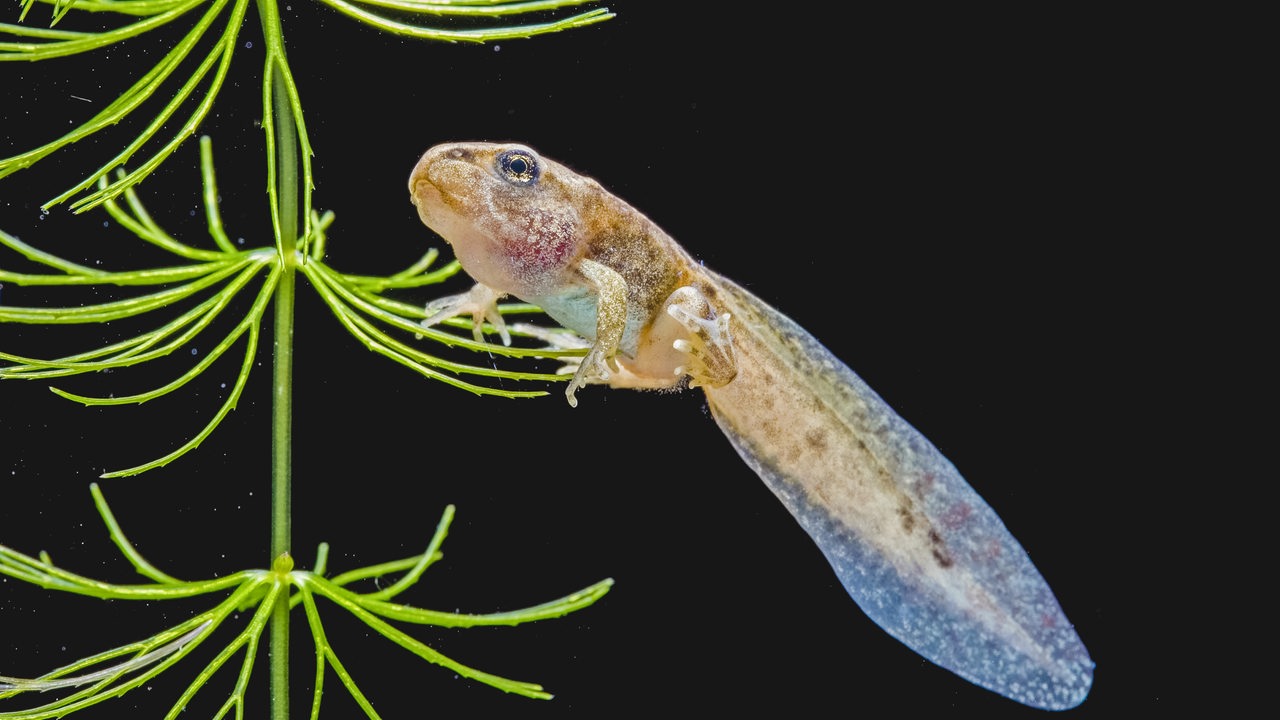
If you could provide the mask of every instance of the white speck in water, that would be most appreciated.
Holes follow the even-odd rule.
[[[493,47],[493,51],[496,52],[500,52],[501,50],[501,45],[494,45]]]
[[[194,348],[192,348],[191,353],[194,357],[195,356],[198,354],[198,349]]]
[[[250,49],[254,46],[253,45],[252,41],[246,41],[245,43],[245,47],[246,49]]]

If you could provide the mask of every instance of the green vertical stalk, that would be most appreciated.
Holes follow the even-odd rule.
[[[279,70],[274,70],[273,84],[278,88],[273,95],[276,112],[277,148],[277,177],[279,197],[279,245],[284,256],[275,298],[274,361],[272,436],[272,515],[271,554],[274,570],[286,572],[293,567],[291,562],[279,562],[290,554],[291,545],[292,372],[296,269],[294,261],[297,224],[297,145],[294,133],[294,119],[285,93],[278,91],[283,85]],[[277,597],[271,620],[270,649],[270,691],[273,720],[289,720],[289,592],[283,592]]]
[[[291,546],[292,369],[296,274],[296,243],[298,228],[299,161],[297,128],[302,119],[295,116],[282,66],[285,56],[280,18],[275,0],[258,0],[257,5],[262,20],[267,49],[264,73],[264,128],[267,140],[268,191],[272,198],[276,243],[281,255],[281,273],[275,295],[274,361],[273,367],[271,559],[279,581],[292,569]],[[289,720],[289,592],[279,593],[272,612],[269,648],[269,667],[271,719]]]
[[[279,213],[279,246],[282,253],[281,275],[275,296],[274,391],[272,431],[273,439],[272,478],[273,482],[272,535],[272,559],[290,551],[291,544],[291,517],[290,496],[291,482],[292,360],[296,272],[295,255],[297,230],[298,188],[298,154],[293,115],[286,94],[278,91],[273,93],[276,116],[277,181]],[[273,84],[278,88],[284,86],[279,70],[274,70]]]

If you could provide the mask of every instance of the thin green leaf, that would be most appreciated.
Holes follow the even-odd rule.
[[[482,0],[478,2],[457,2],[453,0],[434,1],[430,0],[353,0],[354,4],[378,7],[414,13],[441,16],[494,17],[557,10],[567,7],[599,2],[599,0]]]
[[[204,275],[177,287],[137,297],[80,307],[37,308],[0,306],[0,321],[33,324],[75,324],[96,323],[127,318],[165,307],[215,284],[239,268],[239,263],[215,267]],[[133,276],[133,273],[122,273],[121,276]]]
[[[237,250],[226,234],[218,206],[218,198],[216,178],[213,161],[211,138],[206,135],[201,137],[199,142],[201,162],[203,197],[209,235],[214,239],[216,245],[226,253],[235,253]]]
[[[304,584],[299,584],[299,594],[304,605],[316,652],[316,680],[313,695],[311,719],[318,720],[323,683],[324,667],[326,662],[331,666],[350,695],[365,712],[367,717],[376,720],[381,720],[369,701],[339,659],[329,643],[310,587]]]
[[[53,360],[43,360],[0,353],[0,359],[19,363],[0,370],[0,378],[37,379],[72,375],[134,365],[165,356],[182,347],[216,319],[236,295],[240,289],[263,266],[255,264],[246,268],[221,291],[185,313],[158,328],[123,341],[85,352]],[[162,345],[158,343],[189,325],[188,329]]]
[[[325,4],[352,18],[387,32],[411,37],[451,42],[472,42],[481,43],[490,41],[528,38],[538,35],[553,33],[581,27],[611,19],[615,15],[604,8],[593,10],[556,21],[515,26],[453,30],[428,27],[399,22],[365,10],[344,0],[320,0]]]
[[[256,356],[259,333],[259,323],[264,307],[271,297],[279,276],[278,267],[274,267],[258,298],[246,319],[249,329],[244,358],[241,369],[227,398],[209,423],[191,439],[178,448],[164,456],[138,466],[102,474],[101,478],[132,476],[154,468],[164,466],[197,447],[206,439],[236,405],[246,383]]]
[[[140,574],[160,584],[180,584],[182,581],[161,571],[144,558],[127,538],[117,521],[97,483],[90,483],[90,489],[95,505],[109,532],[109,536],[123,554]]]
[[[217,69],[204,96],[183,124],[159,150],[139,166],[111,184],[72,203],[71,210],[80,213],[97,206],[148,176],[191,135],[207,115],[225,80],[248,0],[237,0],[223,34],[215,46],[170,101],[131,144],[83,181],[47,203],[45,208],[60,203],[89,186],[118,166],[122,166],[147,142],[156,135],[167,121],[187,99],[217,61]]]
[[[0,61],[11,60],[40,61],[98,50],[138,36],[164,25],[207,1],[205,0],[187,0],[171,9],[131,24],[108,31],[88,33],[68,33],[47,31],[39,33],[30,31],[35,29],[21,26],[0,26],[0,29],[20,36],[43,37],[58,42],[13,44],[0,42]]]
[[[298,573],[298,584],[313,583],[317,585],[318,592],[341,606],[375,631],[428,662],[446,667],[460,675],[492,686],[501,690],[537,699],[551,699],[551,695],[543,690],[542,686],[534,683],[513,680],[481,671],[460,663],[428,646],[379,618],[351,599],[349,592],[328,583],[322,579],[303,573]]]

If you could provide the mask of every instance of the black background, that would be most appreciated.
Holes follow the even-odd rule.
[[[286,36],[315,151],[316,207],[337,212],[327,260],[344,271],[391,274],[439,242],[418,222],[404,184],[424,148],[449,139],[521,140],[597,179],[665,227],[695,255],[808,327],[954,462],[1028,550],[1098,663],[1093,695],[1071,716],[1112,717],[1183,710],[1226,684],[1179,676],[1209,662],[1193,643],[1205,634],[1195,588],[1213,577],[1199,519],[1228,512],[1178,502],[1238,472],[1204,437],[1230,416],[1191,407],[1217,391],[1198,378],[1192,356],[1232,335],[1209,309],[1224,271],[1215,259],[1172,238],[1199,231],[1177,192],[1208,83],[1194,32],[1176,19],[1038,11],[795,9],[746,12],[693,3],[618,2],[616,20],[570,33],[480,46],[393,39],[309,2],[283,10]],[[443,559],[403,601],[444,610],[486,612],[542,602],[611,576],[617,583],[605,600],[573,616],[516,628],[416,631],[418,637],[472,667],[543,684],[558,697],[546,703],[506,695],[420,662],[330,607],[326,617],[339,654],[386,719],[457,710],[480,716],[581,717],[682,710],[729,716],[745,711],[1008,718],[1040,715],[935,668],[876,628],[849,599],[815,547],[720,435],[697,392],[668,396],[588,388],[570,410],[555,387],[541,400],[481,399],[423,379],[359,347],[300,279],[295,390],[295,558],[307,567],[319,542],[330,542],[332,572],[420,552],[448,502],[459,508]],[[101,529],[86,486],[101,472],[144,461],[177,445],[209,420],[239,367],[242,346],[174,397],[139,407],[79,408],[28,382],[0,386],[0,542],[107,581],[136,581]],[[155,565],[181,577],[206,577],[268,562],[270,328],[243,401],[206,444],[169,467],[101,484],[131,539]],[[0,581],[0,674],[30,675],[163,628],[197,607],[107,603],[51,593]],[[39,205],[109,156],[140,127],[135,120],[0,181],[0,227],[53,253],[122,270],[158,260],[101,214],[40,213]],[[149,39],[88,58],[2,66],[5,157],[57,136],[119,93],[116,67],[139,73],[171,40]],[[251,8],[227,86],[201,131],[214,137],[224,214],[233,237],[268,244],[260,122],[261,41]],[[194,141],[140,188],[157,220],[194,244],[203,237]],[[106,706],[94,717],[159,717],[195,670],[192,665]],[[59,333],[0,326],[5,352],[70,351]],[[63,382],[81,393],[126,393],[160,382],[125,372]],[[295,704],[303,709],[311,676],[310,643],[296,624]],[[359,711],[330,675],[324,717],[359,717]],[[9,284],[0,291],[4,304],[37,306],[58,296]],[[215,705],[234,680],[225,669],[203,697]],[[408,296],[416,302],[468,286],[462,279]],[[265,675],[255,686],[249,717],[265,715]],[[150,377],[169,379],[190,365],[182,358]]]

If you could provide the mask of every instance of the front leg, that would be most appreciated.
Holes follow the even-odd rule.
[[[612,374],[619,371],[615,358],[625,329],[627,313],[626,282],[619,273],[600,263],[587,259],[581,259],[578,264],[579,271],[595,292],[597,300],[595,340],[566,389],[566,397],[571,407],[577,407],[575,392],[590,382],[608,382]]]
[[[473,320],[473,338],[478,342],[483,342],[482,332],[484,321],[488,321],[498,333],[504,345],[511,345],[511,339],[504,320],[498,310],[496,302],[506,295],[478,282],[468,292],[439,298],[428,303],[424,309],[425,317],[420,324],[424,327],[430,327],[455,316],[469,314]]]

